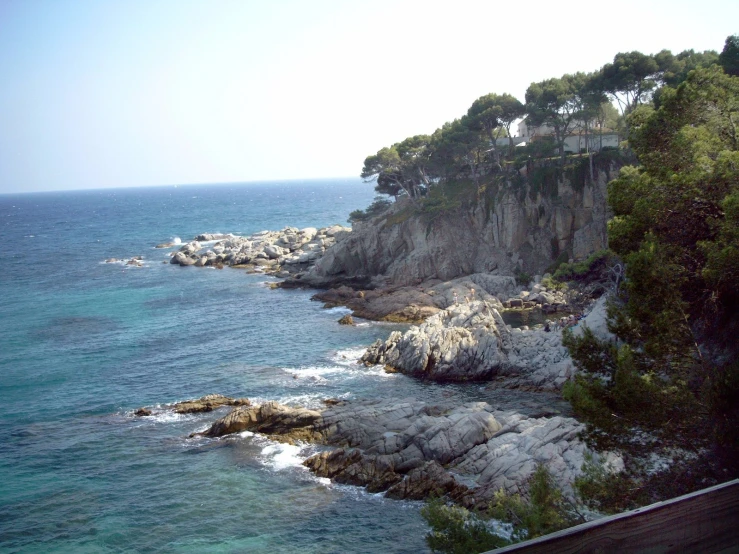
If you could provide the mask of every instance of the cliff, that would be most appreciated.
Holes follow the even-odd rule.
[[[499,177],[489,183],[474,198],[460,202],[456,208],[436,211],[414,207],[408,199],[397,202],[386,212],[368,221],[355,223],[352,232],[342,238],[299,280],[306,285],[320,287],[347,284],[369,288],[387,285],[412,285],[431,279],[449,280],[474,273],[513,275],[518,273],[541,274],[557,259],[581,258],[607,246],[606,223],[609,217],[606,199],[606,186],[621,165],[610,157],[598,161],[592,182],[584,175],[582,163],[569,170],[546,166],[531,168],[528,174]]]

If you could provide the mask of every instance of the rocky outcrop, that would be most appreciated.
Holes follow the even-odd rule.
[[[441,381],[499,380],[505,387],[522,387],[543,390],[558,390],[575,372],[568,350],[561,343],[561,332],[553,327],[548,332],[541,328],[531,330],[511,329],[506,326],[498,310],[485,301],[476,301],[452,306],[429,318],[426,322],[403,333],[395,330],[385,341],[379,340],[370,346],[362,357],[363,363],[387,365],[393,370],[426,379]],[[590,326],[598,330],[599,336],[607,332],[605,325],[606,298],[602,298],[593,305],[592,310],[574,329]]]
[[[499,487],[511,491],[525,484],[539,462],[545,462],[560,486],[567,490],[580,471],[586,449],[577,436],[582,427],[575,419],[560,417],[527,417],[514,412],[497,411],[486,403],[451,404],[433,405],[418,401],[389,399],[380,401],[360,401],[333,407],[324,411],[317,425],[327,444],[341,446],[337,451],[318,454],[307,460],[306,465],[318,474],[345,483],[367,486],[374,491],[387,490],[386,495],[393,498],[421,499],[433,495],[445,494],[465,504],[485,505]]]
[[[503,364],[507,363],[506,353],[511,349],[510,333],[497,310],[480,301],[469,304],[455,305],[433,316],[421,325],[410,329],[405,333],[393,332],[386,341],[377,340],[361,358],[365,363],[387,365],[403,373],[434,380],[450,381],[482,380],[491,378]]]
[[[153,409],[145,407],[140,408],[134,411],[134,415],[139,416],[152,416],[155,412],[170,411],[180,414],[184,414],[210,412],[218,408],[226,406],[250,406],[252,402],[247,398],[233,398],[218,394],[209,394],[198,399],[188,400],[166,405],[160,409]]]
[[[122,264],[127,266],[140,267],[144,267],[143,256],[136,256],[129,259],[107,258],[104,263],[115,263]]]
[[[281,405],[275,402],[268,402],[259,406],[251,406],[247,405],[236,408],[226,416],[218,420],[208,429],[201,433],[196,433],[190,436],[199,436],[216,437],[244,431],[252,431],[274,436],[281,440],[289,442],[300,440],[318,440],[322,436],[315,430],[315,425],[320,417],[320,412],[301,408],[293,408]]]
[[[448,280],[475,273],[494,273],[512,275],[519,271],[539,275],[564,251],[574,258],[581,258],[606,246],[606,224],[607,220],[606,185],[618,167],[614,165],[598,172],[594,184],[575,185],[566,175],[554,176],[554,190],[544,194],[535,183],[501,183],[494,197],[454,212],[436,214],[432,217],[416,213],[410,204],[400,202],[389,211],[370,221],[355,223],[352,233],[339,244],[328,251],[302,279],[306,285],[325,288],[345,284],[356,287],[374,288],[386,285],[414,285],[430,279]]]
[[[217,408],[224,406],[248,406],[252,403],[246,398],[239,398],[235,399],[217,394],[205,395],[199,399],[174,403],[171,407],[175,412],[183,414],[190,413],[209,412]]]
[[[241,267],[248,270],[275,274],[285,277],[305,271],[311,266],[339,239],[348,233],[351,229],[337,225],[321,229],[311,228],[300,229],[287,227],[280,231],[263,231],[248,237],[219,234],[199,234],[196,239],[181,246],[177,252],[172,253],[170,262],[175,265],[204,267],[208,266],[221,267],[225,265]]]
[[[311,298],[324,302],[326,307],[345,306],[351,309],[354,316],[377,321],[420,323],[441,310],[456,303],[472,301],[478,299],[485,300],[493,307],[502,308],[501,299],[517,294],[520,290],[513,277],[485,274],[474,274],[446,282],[430,280],[416,286],[389,286],[375,289],[359,290],[346,286],[337,287],[316,294]]]
[[[309,440],[336,447],[308,458],[304,464],[318,475],[342,483],[367,487],[370,492],[384,492],[389,498],[418,499],[443,495],[468,506],[485,506],[500,487],[511,492],[524,486],[538,463],[545,463],[559,486],[569,493],[574,479],[579,473],[586,454],[586,446],[577,438],[582,426],[574,419],[563,417],[528,417],[516,412],[496,410],[484,402],[462,404],[431,404],[414,400],[383,399],[385,400],[344,402],[330,406],[321,413],[303,408],[291,408],[270,402],[258,407],[240,407],[216,422],[202,435],[211,437],[248,430],[265,433],[279,440]]]

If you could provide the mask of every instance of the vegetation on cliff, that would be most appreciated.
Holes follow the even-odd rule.
[[[589,425],[589,438],[602,447],[618,447],[629,451],[677,448],[691,460],[673,469],[668,486],[658,478],[641,479],[634,488],[642,502],[688,490],[736,475],[739,449],[739,347],[735,341],[739,327],[739,189],[739,153],[737,131],[739,120],[739,80],[716,66],[694,70],[676,87],[663,87],[654,106],[643,106],[629,114],[629,142],[638,158],[639,166],[623,168],[619,177],[609,184],[609,202],[616,216],[609,223],[610,248],[625,261],[625,282],[610,310],[610,327],[619,339],[617,344],[600,341],[587,332],[578,338],[568,334],[564,340],[581,372],[565,391],[580,419]]]
[[[592,122],[605,97],[618,103],[621,113],[616,125],[634,162],[609,184],[608,200],[614,215],[608,226],[609,249],[580,264],[556,264],[555,281],[607,280],[618,267],[608,324],[616,340],[602,341],[586,329],[579,337],[566,331],[563,340],[580,372],[564,391],[579,419],[587,424],[586,438],[598,449],[615,449],[624,452],[628,470],[619,476],[589,462],[575,487],[586,505],[604,512],[614,512],[689,492],[739,475],[739,290],[739,136],[739,36],[728,37],[722,53],[686,51],[675,57],[666,50],[650,57],[637,52],[618,54],[613,63],[590,75],[578,74],[531,84],[526,96],[525,115],[530,124],[546,124],[553,129],[553,141],[537,145],[539,157],[555,156],[562,171],[568,164],[563,139],[576,120]],[[464,150],[471,140],[457,143],[457,156],[444,158],[445,164],[433,165],[435,141],[428,140],[430,188],[465,178],[479,186],[519,167],[513,155],[479,148]],[[473,129],[468,115],[454,124]],[[439,540],[439,527],[430,519],[433,535]],[[581,168],[586,180],[592,155]],[[432,191],[427,187],[419,190],[419,197]],[[441,551],[464,551],[445,548],[429,543]],[[478,524],[463,518],[471,528]]]
[[[498,491],[488,509],[482,512],[471,512],[464,508],[446,504],[439,498],[428,502],[421,513],[432,529],[426,536],[427,543],[433,551],[454,554],[476,553],[548,534],[575,525],[584,521],[574,505],[565,499],[561,491],[557,487],[545,465],[539,464],[530,478],[525,496]],[[500,522],[508,526],[507,533],[501,529]],[[494,527],[497,521],[499,528]]]
[[[532,83],[526,92],[525,104],[510,94],[491,93],[478,98],[461,117],[445,124],[430,134],[415,135],[384,148],[366,158],[361,174],[363,178],[376,181],[376,192],[396,198],[407,197],[417,208],[421,207],[420,198],[432,194],[433,189],[461,181],[472,182],[479,193],[499,175],[511,175],[533,159],[549,158],[556,155],[560,165],[567,165],[566,138],[574,132],[582,137],[580,148],[585,155],[601,150],[603,145],[594,138],[607,133],[618,132],[624,139],[627,135],[629,115],[653,98],[659,98],[659,86],[676,85],[683,81],[691,70],[710,66],[718,61],[719,55],[712,51],[697,53],[691,50],[674,55],[666,49],[654,55],[631,52],[617,54],[612,62],[593,72],[569,74]],[[531,127],[546,127],[548,131],[532,138],[528,144],[514,148],[512,125],[521,118]],[[372,214],[355,212],[352,217],[357,220]],[[593,169],[591,160],[589,171],[592,180]],[[578,156],[582,152],[568,152]]]

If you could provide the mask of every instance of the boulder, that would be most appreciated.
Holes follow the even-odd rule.
[[[170,263],[175,265],[186,266],[194,265],[196,262],[196,260],[190,257],[183,252],[177,252],[171,257]]]
[[[264,247],[264,253],[271,259],[277,259],[284,255],[284,251],[280,246],[270,244]]]
[[[435,380],[463,381],[488,379],[496,374],[498,369],[506,362],[505,350],[510,348],[510,335],[498,311],[481,301],[453,306],[429,318],[425,323],[402,334],[394,331],[386,341],[377,340],[361,358],[365,363],[388,365],[404,373]]]
[[[342,317],[338,320],[338,323],[342,325],[355,325],[354,321],[351,315],[347,314]]]
[[[198,235],[195,239],[195,241],[207,242],[219,240],[229,239],[233,237],[233,235],[227,234],[222,234],[204,233]]]
[[[189,255],[194,253],[200,250],[202,245],[197,241],[192,241],[180,247],[180,252]]]
[[[559,390],[567,380],[574,375],[574,366],[567,350],[561,343],[561,332],[546,332],[542,329],[509,329],[496,309],[481,301],[453,305],[429,318],[426,322],[403,333],[394,330],[386,340],[378,340],[369,347],[361,359],[367,365],[378,364],[403,373],[426,379],[442,381],[475,381],[495,379],[498,385],[513,388],[522,387],[541,390]]]

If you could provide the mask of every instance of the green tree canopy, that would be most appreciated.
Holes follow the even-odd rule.
[[[491,142],[497,165],[500,170],[500,157],[496,143],[497,139],[505,136],[509,136],[509,156],[512,152],[513,146],[510,129],[513,122],[525,115],[525,106],[517,99],[509,94],[496,94],[492,93],[476,99],[466,113],[472,126],[478,126],[484,130]]]
[[[436,171],[441,173],[448,177],[456,177],[462,174],[469,174],[479,188],[480,184],[479,180],[483,171],[482,167],[488,159],[488,153],[490,146],[483,133],[471,120],[471,118],[465,116],[460,119],[447,123],[435,132],[431,139],[433,145],[431,162]]]
[[[739,327],[739,232],[739,156],[736,124],[739,119],[739,78],[728,76],[716,65],[692,71],[679,87],[664,89],[658,110],[643,106],[632,112],[630,143],[642,166],[622,168],[619,178],[609,184],[608,197],[615,216],[608,224],[609,246],[626,261],[625,306],[613,311],[611,325],[623,342],[620,348],[595,344],[591,337],[581,340],[567,339],[581,365],[585,359],[576,352],[586,350],[601,360],[599,368],[609,367],[610,378],[603,380],[590,369],[591,377],[581,377],[569,393],[575,407],[601,425],[620,425],[627,434],[631,425],[643,425],[678,438],[690,432],[695,440],[696,419],[706,405],[714,409],[718,406],[704,392],[725,381],[732,371],[704,359],[707,343],[722,352],[722,359],[731,361],[739,358],[736,332]],[[727,418],[726,413],[717,415],[720,422]]]
[[[560,78],[554,78],[531,84],[526,92],[526,100],[527,122],[534,126],[546,125],[552,128],[559,149],[560,157],[564,162],[564,141],[568,134],[576,125],[581,105],[578,94],[582,92],[587,83],[587,76],[581,72],[573,75],[565,75]]]
[[[733,76],[739,76],[739,35],[731,35],[726,39],[724,48],[719,56],[718,62],[723,68],[726,73]]]
[[[637,51],[619,53],[614,57],[614,61],[603,66],[600,72],[600,85],[603,91],[609,94],[620,106],[622,113],[629,113],[647,98],[657,86],[661,74],[671,60],[666,50],[659,54],[659,64],[656,58]]]
[[[430,142],[432,138],[427,135],[416,135],[394,145],[380,149],[375,155],[368,156],[365,160],[361,177],[368,180],[376,180],[377,184],[375,188],[377,192],[397,197],[401,192],[406,194],[413,201],[427,189],[432,179],[429,173],[431,153]]]

